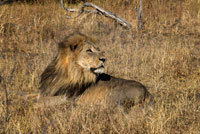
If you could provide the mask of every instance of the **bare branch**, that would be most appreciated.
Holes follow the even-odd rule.
[[[69,12],[76,12],[80,13],[75,17],[79,17],[82,13],[94,13],[102,15],[113,19],[114,20],[115,20],[121,25],[127,28],[131,28],[132,26],[131,24],[126,21],[122,18],[111,12],[105,10],[91,3],[84,3],[81,8],[80,10],[76,9],[70,9],[65,7],[64,5],[64,1],[62,0],[61,1],[62,8]],[[96,10],[85,10],[86,7],[91,7],[95,9]],[[67,16],[69,17],[67,18],[73,18],[71,17]]]
[[[79,12],[79,10],[75,9],[70,9],[65,7],[64,4],[64,0],[61,0],[61,2],[62,8],[69,12]]]
[[[135,7],[138,17],[138,28],[141,29],[142,29],[143,25],[142,16],[142,0],[140,0],[140,3],[139,10]]]
[[[8,0],[6,1],[7,0],[3,1],[0,2],[0,6],[13,3],[15,1],[11,0]]]
[[[84,3],[84,5],[82,7],[82,12],[83,12],[85,7],[92,7],[96,9],[98,13],[99,13],[107,17],[109,17],[115,20],[122,25],[128,28],[131,28],[132,27],[131,24],[126,21],[122,18],[111,12],[106,11],[103,9],[91,3]]]

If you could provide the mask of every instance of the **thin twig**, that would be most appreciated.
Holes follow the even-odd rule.
[[[2,1],[0,2],[0,6],[7,4],[10,4],[14,2],[13,0],[9,0],[5,1]]]
[[[78,12],[80,10],[74,9],[70,9],[65,7],[64,4],[64,0],[61,0],[61,2],[62,8],[69,12]]]
[[[2,85],[3,85],[5,96],[4,100],[6,109],[5,117],[5,121],[8,122],[9,118],[9,114],[8,105],[8,93],[5,83],[4,79],[2,79],[3,81]]]
[[[3,88],[4,86],[5,96],[5,102],[6,110],[5,117],[5,121],[8,122],[9,118],[8,104],[8,93],[6,88],[4,84]]]
[[[4,132],[6,132],[7,124],[9,120],[9,116],[8,105],[8,93],[6,87],[5,82],[3,78],[3,77],[0,76],[0,83],[2,83],[2,86],[4,90],[5,96],[4,100],[6,109],[5,114],[5,121]]]
[[[139,10],[135,7],[138,17],[138,28],[141,29],[143,28],[142,13],[142,0],[140,0]]]
[[[80,10],[76,9],[70,9],[65,7],[64,5],[64,1],[62,0],[61,1],[62,8],[69,12],[76,12],[80,13],[75,17],[79,17],[82,13],[94,13],[102,15],[110,18],[115,20],[121,25],[127,28],[131,28],[132,26],[131,24],[126,21],[122,18],[111,12],[107,11],[103,9],[98,6],[95,5],[91,3],[84,3],[81,8]],[[85,10],[86,7],[91,7],[95,9],[96,10]],[[67,16],[68,18],[72,18],[73,17]]]

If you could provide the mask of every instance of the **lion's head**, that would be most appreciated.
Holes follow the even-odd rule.
[[[41,76],[40,87],[42,96],[54,96],[58,95],[65,94],[69,96],[76,96],[81,94],[87,87],[88,86],[96,82],[97,75],[103,73],[104,73],[104,66],[105,58],[103,54],[97,47],[95,44],[95,40],[85,35],[78,32],[76,32],[66,37],[63,41],[58,44],[58,54],[54,60],[52,62],[45,70]]]

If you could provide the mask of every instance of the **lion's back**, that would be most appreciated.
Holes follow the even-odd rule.
[[[141,103],[150,97],[151,97],[150,93],[147,90],[144,85],[136,81],[113,77],[106,74],[102,74],[105,75],[101,78],[99,80],[96,85],[95,85],[87,90],[83,95],[82,94],[78,100],[79,105],[80,104],[83,104],[98,103],[98,102],[102,104],[102,103],[110,105],[115,105],[122,104],[122,105],[128,101],[132,103],[132,105],[136,104]]]

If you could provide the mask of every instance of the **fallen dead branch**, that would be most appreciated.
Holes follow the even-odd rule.
[[[142,0],[140,0],[140,2],[139,9],[138,9],[135,7],[138,17],[138,28],[141,29],[143,28],[143,24],[142,15]]]
[[[1,1],[0,4],[0,6],[13,3],[15,1],[11,0],[4,0],[6,1]]]
[[[111,12],[107,11],[103,9],[98,6],[95,5],[91,3],[84,3],[81,8],[82,9],[71,9],[64,6],[64,2],[65,1],[61,0],[61,4],[63,9],[64,9],[68,12],[78,12],[78,15],[74,17],[78,17],[82,14],[85,13],[93,13],[102,15],[106,17],[108,17],[118,22],[118,23],[126,28],[130,29],[131,27],[132,29],[132,25],[122,18]],[[90,7],[95,9],[93,10],[85,10],[86,7]],[[73,18],[73,17],[67,16],[67,18]]]

